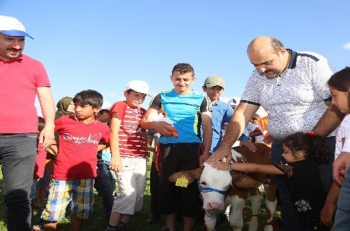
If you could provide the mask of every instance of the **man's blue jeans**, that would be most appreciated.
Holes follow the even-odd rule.
[[[1,135],[0,133],[0,159],[2,163],[3,183],[3,193],[5,202],[7,209],[7,229],[10,231],[31,231],[31,212],[29,195],[33,181],[33,176],[36,156],[37,154],[37,134],[31,134]]]
[[[297,213],[286,183],[282,175],[276,175],[276,182],[279,193],[279,197],[281,202],[281,209],[282,217],[283,231],[297,231],[310,230],[300,227],[299,221]],[[326,190],[329,191],[331,185],[333,180],[332,173],[332,164],[334,160],[335,141],[335,137],[327,137],[326,141],[330,148],[332,155],[332,157],[327,165],[319,166],[319,169],[322,183]],[[272,163],[276,163],[282,160],[283,147],[282,149],[282,141],[275,138],[272,145],[271,154],[271,158]]]
[[[341,187],[341,188],[337,203],[337,208],[334,221],[334,224],[331,230],[332,231],[338,231],[349,230],[350,226],[350,168],[348,168],[348,169],[345,176],[345,180]]]
[[[114,201],[114,194],[116,187],[116,181],[111,171],[108,166],[110,166],[108,162],[102,160],[98,160],[98,175],[95,181],[95,189],[97,190],[99,198],[101,198],[103,202],[103,207],[105,214],[106,218],[109,219],[113,205]]]

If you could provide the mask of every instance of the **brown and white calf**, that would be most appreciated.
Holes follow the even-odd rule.
[[[249,231],[256,231],[258,228],[258,215],[261,205],[261,196],[257,188],[265,182],[273,178],[265,174],[255,173],[245,174],[233,171],[224,171],[216,169],[208,164],[204,164],[202,168],[190,171],[184,171],[173,174],[169,179],[174,182],[181,177],[185,177],[190,183],[198,179],[198,185],[203,202],[203,209],[205,210],[204,225],[204,231],[210,231],[214,230],[216,224],[217,214],[223,211],[227,206],[231,205],[231,210],[229,218],[230,225],[233,231],[241,231],[243,227],[243,211],[248,194],[250,194],[251,205],[252,209],[252,216],[249,227]],[[256,143],[257,151],[253,152],[245,147],[239,147],[232,151],[233,160],[236,162],[245,162],[261,164],[271,164],[270,159],[270,148],[263,144]],[[264,228],[265,231],[272,231],[275,225],[272,219],[275,212],[277,203],[276,194],[276,184],[264,184],[265,194],[265,199],[267,211],[267,222]]]

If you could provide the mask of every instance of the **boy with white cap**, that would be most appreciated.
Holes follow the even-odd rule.
[[[141,210],[143,205],[143,195],[146,185],[147,158],[149,154],[147,149],[146,140],[146,131],[140,125],[140,121],[146,111],[145,109],[140,107],[148,94],[149,86],[145,81],[139,80],[134,80],[127,83],[124,93],[125,101],[119,101],[112,105],[110,109],[110,123],[111,135],[110,144],[112,156],[109,167],[116,172],[119,190],[113,206],[108,226],[106,231],[121,231],[128,230],[127,224],[130,222],[132,215],[136,212]]]
[[[33,179],[32,177],[37,153],[37,144],[38,140],[42,148],[48,148],[54,139],[54,127],[55,107],[51,91],[51,84],[43,64],[36,60],[22,53],[25,43],[25,37],[31,37],[26,31],[24,26],[18,19],[8,16],[0,15],[0,103],[0,141],[1,145],[0,152],[0,161],[2,162],[3,184],[3,190],[4,198],[7,209],[7,230],[14,231],[27,231],[31,230],[31,213],[29,199],[29,194]],[[38,138],[38,121],[37,112],[34,105],[36,94],[39,100],[45,122],[45,127],[40,133]],[[7,113],[10,111],[15,111],[18,113]]]

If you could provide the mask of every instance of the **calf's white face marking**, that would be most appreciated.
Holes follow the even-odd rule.
[[[208,164],[204,163],[204,168],[201,175],[199,180],[200,188],[209,188],[213,190],[205,190],[201,191],[201,195],[203,200],[203,209],[210,211],[217,210],[224,210],[224,202],[225,194],[218,192],[219,191],[226,192],[231,184],[232,183],[232,179],[231,175],[229,171],[224,171],[215,169]]]

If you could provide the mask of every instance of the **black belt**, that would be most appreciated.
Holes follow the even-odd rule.
[[[20,135],[19,136],[23,135],[27,135],[36,134],[38,133],[0,133],[0,136],[15,136],[18,135],[16,136]]]

